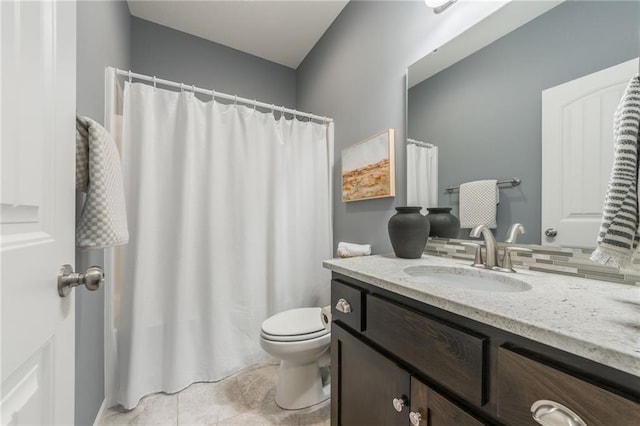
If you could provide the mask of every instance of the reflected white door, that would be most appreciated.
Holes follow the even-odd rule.
[[[545,245],[571,247],[594,248],[601,223],[603,204],[613,160],[613,115],[629,81],[638,71],[638,58],[542,91],[542,228],[541,243]]]
[[[0,242],[1,256],[1,425],[71,425],[74,421],[74,295],[60,299],[57,290],[57,274],[61,265],[74,262],[75,190],[75,137],[76,7],[75,2],[32,2],[3,0],[0,4],[1,34],[1,123],[1,194]]]

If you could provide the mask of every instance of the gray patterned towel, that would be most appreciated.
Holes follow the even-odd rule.
[[[120,159],[118,151],[110,134],[98,123],[88,117],[76,117],[76,189],[87,194],[76,228],[76,246],[82,248],[101,248],[120,245],[128,242],[129,238],[126,215],[124,192]]]
[[[597,249],[592,253],[591,260],[600,263],[620,268],[630,259],[638,244],[640,237],[638,233],[639,218],[638,201],[638,151],[640,120],[640,76],[635,76],[630,81],[625,91],[614,115],[614,160],[605,198],[602,221],[597,241]]]
[[[499,202],[499,190],[497,186],[497,180],[494,179],[490,180],[481,180],[464,183],[460,185],[459,196],[459,217],[461,224],[461,228],[472,228],[479,225],[485,225],[491,229],[497,229],[497,205]]]

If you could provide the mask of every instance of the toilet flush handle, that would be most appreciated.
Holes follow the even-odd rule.
[[[336,310],[343,313],[348,313],[352,312],[350,303],[345,299],[344,298],[340,298],[337,303],[335,307]]]

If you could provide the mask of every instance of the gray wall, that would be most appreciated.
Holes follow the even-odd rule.
[[[297,83],[297,109],[335,118],[334,221],[334,242],[344,241],[372,244],[374,253],[388,252],[392,251],[387,232],[387,221],[395,213],[394,206],[404,205],[406,198],[405,146],[405,75],[407,66],[425,54],[428,43],[425,37],[430,21],[436,16],[421,2],[366,2],[357,1],[349,3],[298,68]],[[343,203],[340,190],[341,150],[386,128],[394,128],[396,148],[396,197]]]
[[[291,108],[295,107],[296,73],[293,69],[191,35],[132,16],[131,37],[131,70],[141,73],[214,90]]]
[[[104,115],[104,68],[109,65],[129,69],[130,17],[127,2],[119,1],[77,2],[77,114],[92,117],[102,124]],[[76,299],[76,323],[75,420],[77,425],[92,425],[104,398],[104,360],[103,351],[104,323],[103,318],[104,288],[92,293],[83,287],[79,287],[74,290]],[[103,250],[76,251],[76,271],[83,271],[90,265],[103,265]],[[81,200],[77,197],[79,209]],[[107,276],[106,285],[110,284]]]
[[[521,177],[522,185],[516,188],[501,190],[496,237],[503,241],[510,223],[522,222],[529,232],[518,239],[524,243],[539,243],[541,224],[541,91],[554,86],[638,56],[638,33],[640,26],[640,2],[601,2],[569,1],[557,7],[456,64],[415,86],[409,92],[408,137],[429,141],[439,146],[439,205],[454,206],[457,212],[458,192],[447,196],[444,187],[478,179]]]

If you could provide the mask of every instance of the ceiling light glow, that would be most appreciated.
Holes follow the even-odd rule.
[[[442,12],[456,2],[456,0],[425,0],[425,3],[428,7],[433,8],[435,14],[436,13],[437,14]]]
[[[449,0],[425,0],[425,3],[428,7],[433,8],[439,7],[449,2]]]

